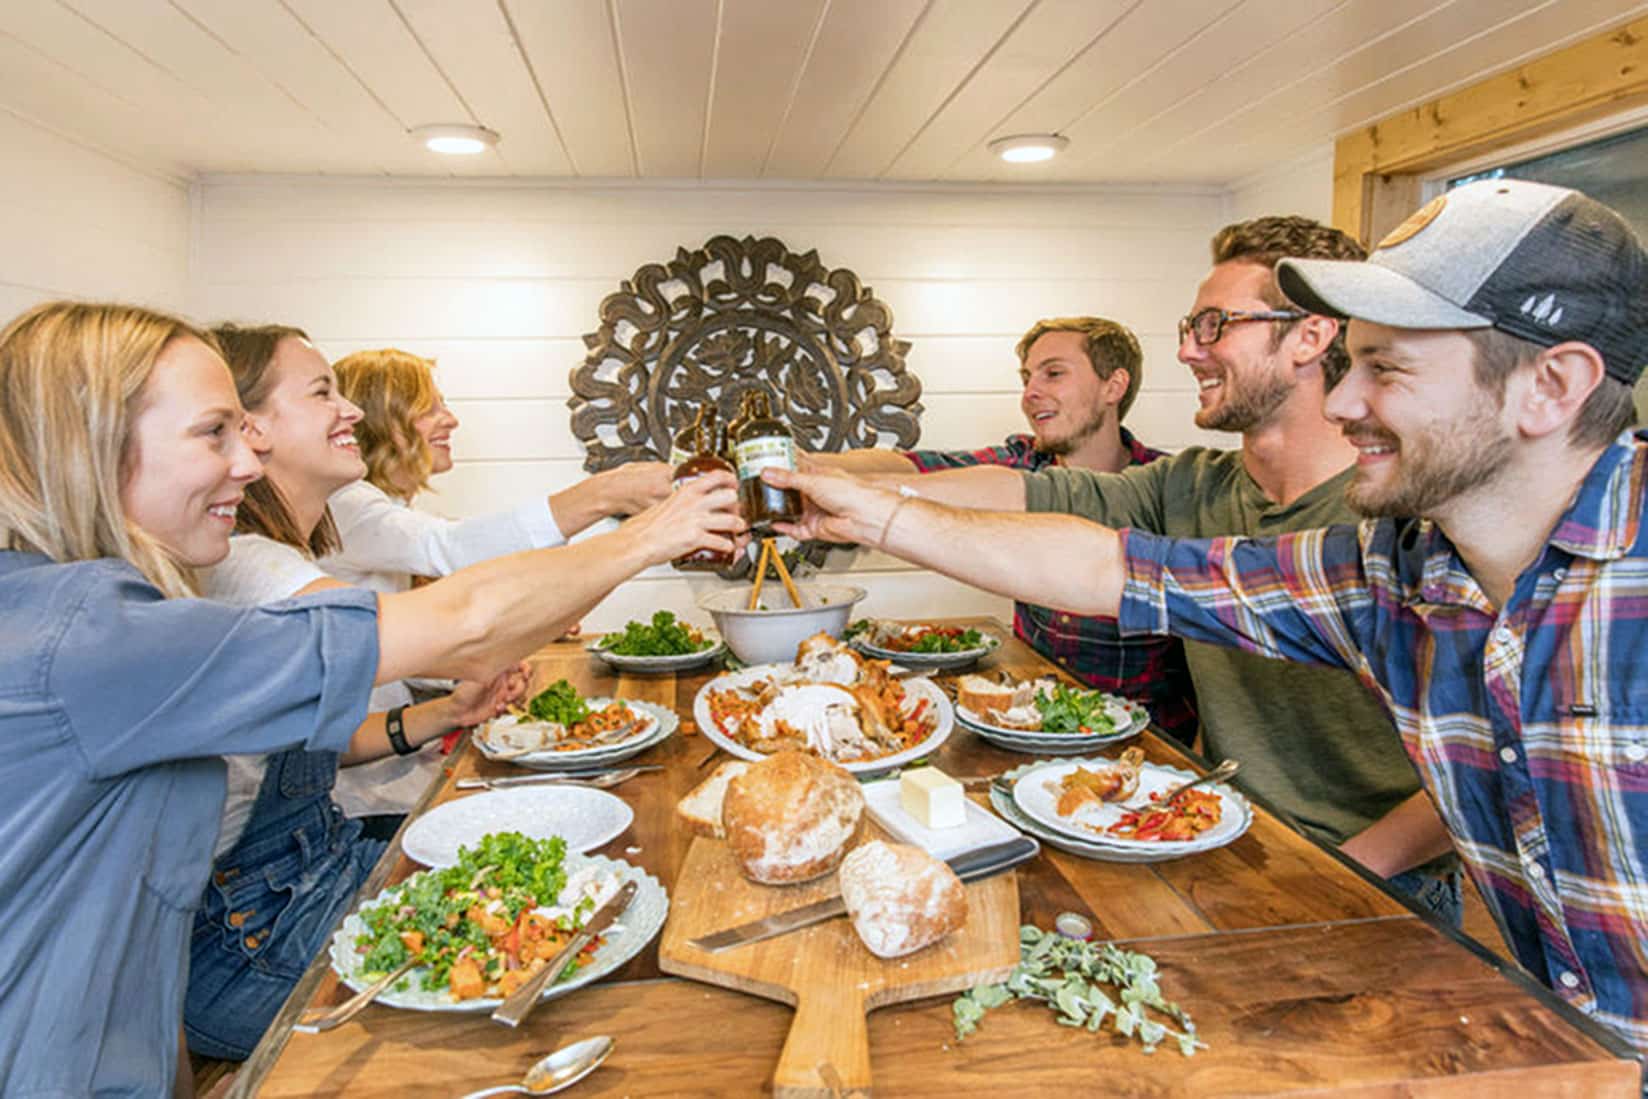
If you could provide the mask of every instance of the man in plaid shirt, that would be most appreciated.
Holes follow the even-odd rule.
[[[1165,454],[1141,443],[1121,424],[1142,383],[1143,355],[1135,335],[1121,323],[1094,317],[1042,319],[1022,337],[1015,348],[1020,364],[1021,406],[1033,434],[1010,435],[1002,445],[973,450],[865,450],[813,455],[814,464],[861,473],[909,473],[912,465],[922,473],[983,464],[1031,471],[1056,466],[1112,472],[1161,458]],[[1195,697],[1181,642],[1171,638],[1121,638],[1113,618],[1085,615],[1020,601],[1015,603],[1014,632],[1034,649],[1063,666],[1086,685],[1143,702],[1157,727],[1188,747],[1198,733]]]
[[[962,512],[837,477],[772,476],[802,489],[812,502],[803,529],[841,540],[868,540],[909,559],[1002,593],[1119,615],[1124,629],[1175,634],[1293,660],[1347,667],[1379,694],[1517,960],[1558,995],[1648,1052],[1648,683],[1638,665],[1648,642],[1648,432],[1633,432],[1632,386],[1648,360],[1648,254],[1615,212],[1575,191],[1503,178],[1468,184],[1432,201],[1389,236],[1367,262],[1283,260],[1279,285],[1303,309],[1348,317],[1352,368],[1325,405],[1360,454],[1347,497],[1369,520],[1266,539],[1173,539],[1101,527],[1071,516]]]

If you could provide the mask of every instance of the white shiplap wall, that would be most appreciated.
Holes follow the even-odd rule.
[[[1334,147],[1330,141],[1318,147],[1307,154],[1237,183],[1230,192],[1230,216],[1233,221],[1269,215],[1294,214],[1312,218],[1331,225]]]
[[[5,149],[5,169],[0,172],[0,324],[40,301],[64,297],[127,300],[174,310],[187,307],[191,196],[185,184],[135,169],[0,108],[0,148]]]
[[[306,327],[332,358],[362,348],[394,345],[439,358],[442,385],[464,425],[456,437],[458,464],[426,506],[463,516],[504,507],[579,478],[583,450],[568,428],[568,373],[585,354],[580,336],[597,328],[599,301],[638,268],[719,233],[775,235],[797,251],[815,247],[825,265],[852,268],[894,312],[896,334],[913,342],[907,363],[924,382],[923,446],[977,447],[1021,428],[1013,347],[1020,333],[1040,316],[1090,312],[1119,318],[1138,329],[1147,352],[1146,386],[1128,421],[1141,436],[1165,448],[1231,438],[1200,433],[1191,425],[1192,386],[1174,356],[1174,326],[1205,269],[1207,237],[1226,219],[1227,195],[1216,191],[1154,189],[1017,191],[970,188],[810,188],[729,184],[573,186],[264,177],[210,178],[198,187],[195,230],[198,248],[191,310],[202,320],[276,321]],[[877,556],[831,562],[871,590],[866,612],[893,615],[1006,612],[1005,602]],[[659,606],[685,611],[715,581],[691,580],[661,568],[624,587],[591,615],[590,625],[602,629]]]

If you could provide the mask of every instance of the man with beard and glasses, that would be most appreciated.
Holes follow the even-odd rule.
[[[1013,470],[1036,470],[1055,466],[1111,473],[1165,457],[1137,439],[1121,424],[1142,383],[1143,355],[1136,336],[1122,324],[1098,317],[1070,317],[1039,320],[1017,343],[1022,409],[1032,434],[1013,434],[1001,445],[975,450],[917,450],[866,449],[808,455],[811,464],[863,474],[909,474],[912,467],[921,473],[985,465]],[[1020,602],[1015,605],[1014,632],[1035,650],[1064,667],[1088,686],[1133,698],[1146,706],[1158,728],[1185,746],[1193,743],[1198,729],[1195,698],[1181,643],[1171,638],[1120,639],[1113,620]]]
[[[1355,520],[1344,498],[1357,452],[1323,415],[1323,397],[1348,367],[1340,322],[1295,308],[1281,295],[1272,269],[1283,258],[1362,259],[1361,246],[1339,231],[1302,217],[1264,217],[1227,226],[1212,238],[1212,264],[1179,328],[1179,358],[1198,380],[1198,427],[1242,433],[1239,450],[1192,448],[1152,464],[1105,476],[1057,469],[1027,476],[1000,470],[967,470],[908,481],[924,497],[958,505],[1072,514],[1107,525],[1178,537],[1276,534]],[[1242,785],[1454,926],[1463,921],[1462,881],[1444,829],[1378,700],[1354,676],[1341,670],[1285,664],[1234,649],[1191,642],[1184,647],[1199,704],[1205,756],[1242,762]]]
[[[1349,316],[1350,369],[1325,406],[1357,452],[1350,499],[1380,518],[1273,538],[1174,539],[1109,529],[1068,516],[997,515],[942,507],[837,475],[771,475],[809,496],[801,533],[862,541],[1000,593],[1119,615],[1123,630],[1169,634],[1352,671],[1378,692],[1517,961],[1563,999],[1648,1052],[1648,682],[1637,663],[1648,646],[1648,431],[1634,431],[1631,388],[1648,360],[1648,254],[1614,211],[1572,190],[1503,178],[1468,184],[1432,201],[1391,234],[1367,262],[1285,259],[1278,267],[1279,286],[1304,310]]]

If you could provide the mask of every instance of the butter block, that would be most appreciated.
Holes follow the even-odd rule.
[[[957,828],[966,822],[966,812],[964,789],[959,783],[934,767],[922,767],[906,771],[900,776],[900,803],[903,810],[924,827],[931,829]]]

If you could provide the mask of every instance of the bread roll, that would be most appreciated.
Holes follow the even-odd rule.
[[[964,925],[967,917],[966,889],[949,866],[918,847],[875,841],[856,847],[842,862],[839,874],[841,893],[857,934],[871,952],[882,958],[900,957],[922,949]]]
[[[722,819],[722,810],[726,789],[731,780],[746,771],[752,764],[741,760],[722,762],[708,778],[701,782],[678,803],[677,815],[691,832],[707,837],[724,838],[725,834]]]
[[[723,802],[722,819],[729,847],[749,880],[766,884],[783,884],[813,879],[835,868],[859,827],[865,802],[857,782],[840,766],[801,751],[781,751],[754,765],[730,782]]]

